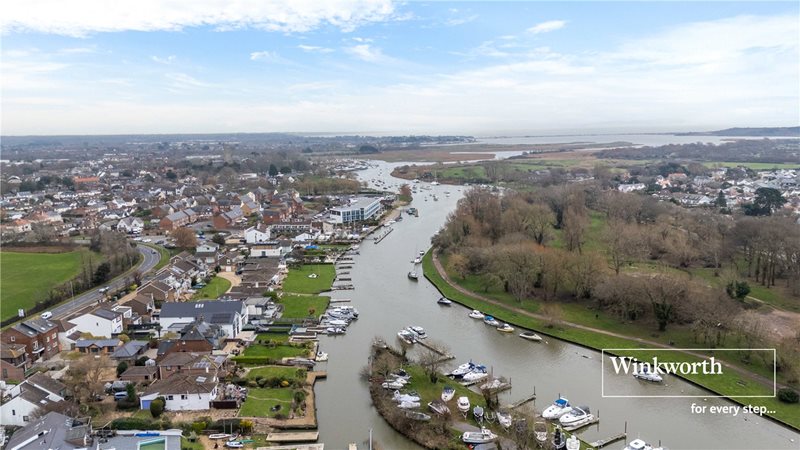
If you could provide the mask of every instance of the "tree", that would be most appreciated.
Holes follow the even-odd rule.
[[[468,270],[468,264],[469,262],[465,256],[460,253],[453,253],[448,259],[448,269],[456,273],[462,280],[466,277]]]
[[[106,368],[113,367],[113,364],[105,354],[98,358],[92,357],[86,357],[70,364],[69,368],[66,372],[66,376],[63,381],[67,387],[68,392],[80,403],[88,403],[94,400],[104,389],[104,373]]]
[[[614,270],[616,275],[619,275],[621,268],[642,257],[644,253],[643,237],[638,225],[634,224],[629,224],[624,221],[618,220],[610,220],[603,234],[604,240],[607,244],[606,251],[610,267]]]
[[[118,339],[124,343],[126,343],[130,342],[131,339],[130,338],[128,335],[123,333],[118,335]]]
[[[158,397],[150,402],[150,413],[153,418],[157,418],[161,416],[164,411],[165,405],[165,401],[163,397]]]
[[[177,174],[172,171],[173,170],[168,170],[165,177],[171,181],[175,181],[177,178]]]
[[[727,207],[727,201],[724,192],[720,190],[716,199],[715,204],[718,207],[723,208]]]
[[[726,287],[726,293],[731,297],[739,300],[743,300],[750,292],[750,287],[746,281],[731,281]]]
[[[128,369],[128,363],[124,361],[121,361],[117,366],[116,370],[117,376],[118,377]]]
[[[778,189],[762,187],[756,190],[756,196],[753,204],[756,210],[760,212],[758,215],[770,215],[775,211],[781,208],[787,201]]]
[[[111,270],[110,264],[108,262],[104,262],[98,266],[95,272],[93,280],[94,284],[99,284],[103,283],[109,279]]]
[[[192,248],[197,246],[197,237],[194,231],[189,228],[182,227],[173,231],[172,235],[175,240],[176,246],[183,249]]]
[[[225,245],[225,236],[220,233],[216,233],[212,238],[212,242],[213,242],[221,246]]]
[[[136,392],[134,383],[130,383],[126,385],[127,401],[131,403],[137,402],[138,401],[138,397]]]
[[[449,350],[444,343],[434,341],[432,342],[428,342],[428,346],[424,347],[419,353],[418,359],[418,363],[422,366],[432,383],[436,383],[438,380],[439,370],[444,362],[444,356],[449,354]]]
[[[658,275],[642,283],[642,289],[646,298],[651,305],[656,320],[658,324],[659,331],[665,331],[667,324],[673,321],[677,316],[680,308],[687,298],[687,290],[686,283],[672,277],[664,275]]]
[[[277,166],[274,164],[270,164],[268,172],[269,175],[275,177],[273,176],[277,176],[279,172]]]

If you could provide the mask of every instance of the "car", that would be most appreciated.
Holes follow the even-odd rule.
[[[101,293],[105,293],[109,291],[110,289],[111,288],[107,286],[102,288],[101,288],[97,291]]]
[[[41,314],[41,318],[46,320],[51,318],[53,315],[51,311],[47,311]]]
[[[128,395],[126,391],[121,391],[123,392],[116,392],[114,393],[114,397],[115,401],[125,399],[129,396]]]

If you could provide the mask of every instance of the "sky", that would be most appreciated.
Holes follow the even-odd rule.
[[[614,132],[711,130],[739,126],[800,126],[800,2],[783,2],[410,2],[351,0],[234,1],[218,0],[145,0],[110,2],[103,0],[4,0],[0,15],[0,134],[15,135],[246,132],[323,132],[327,133],[517,135],[557,132]]]

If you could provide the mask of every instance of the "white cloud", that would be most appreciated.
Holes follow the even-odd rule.
[[[478,19],[479,17],[477,14],[469,16],[453,18],[445,20],[445,25],[450,26],[456,26],[461,25],[472,22]]]
[[[214,87],[214,84],[202,81],[184,73],[168,73],[164,76],[171,81],[170,85],[174,88],[179,89],[188,89],[207,88]]]
[[[566,25],[566,21],[560,20],[552,20],[550,21],[542,22],[528,29],[527,32],[534,34],[546,33],[558,30],[562,28]]]
[[[330,53],[334,51],[333,49],[319,46],[316,46],[300,44],[297,47],[305,52],[314,53]]]
[[[369,62],[377,62],[387,60],[387,58],[379,48],[372,47],[370,44],[360,44],[344,49],[349,53],[359,59]]]
[[[276,61],[280,59],[280,56],[276,52],[270,51],[258,51],[250,53],[250,60],[257,61],[261,60],[270,61]]]
[[[151,60],[160,64],[170,65],[171,64],[175,62],[177,58],[175,55],[170,55],[166,57],[152,56],[151,55]]]
[[[110,8],[107,0],[85,0],[74,2],[59,0],[6,0],[0,20],[0,29],[3,33],[29,31],[80,37],[99,32],[140,31],[177,31],[188,27],[211,26],[222,30],[250,28],[287,32],[304,32],[327,25],[333,26],[345,31],[351,31],[364,24],[398,19],[393,0],[333,0],[322,2],[314,0],[246,0],[233,2],[226,0],[195,0],[189,6],[183,0],[142,0],[117,2]]]

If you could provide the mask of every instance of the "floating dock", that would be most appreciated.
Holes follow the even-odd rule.
[[[425,343],[424,340],[417,339],[416,343],[426,348],[443,357],[440,361],[445,361],[450,360],[455,358],[455,356],[454,355],[450,355],[438,349],[437,349],[430,345]]]
[[[523,398],[512,404],[507,407],[510,409],[515,409],[527,403],[536,399],[536,394],[534,390],[534,393],[528,396]]]
[[[389,228],[388,230],[381,235],[374,238],[374,242],[376,245],[378,244],[390,234],[393,230],[393,228]]]
[[[627,433],[621,433],[606,439],[601,439],[587,444],[593,448],[601,448],[607,445],[617,441],[625,439],[627,437]]]
[[[319,431],[306,431],[304,432],[287,432],[269,433],[266,438],[267,441],[272,442],[284,443],[299,442],[312,442],[318,440],[319,436]]]

